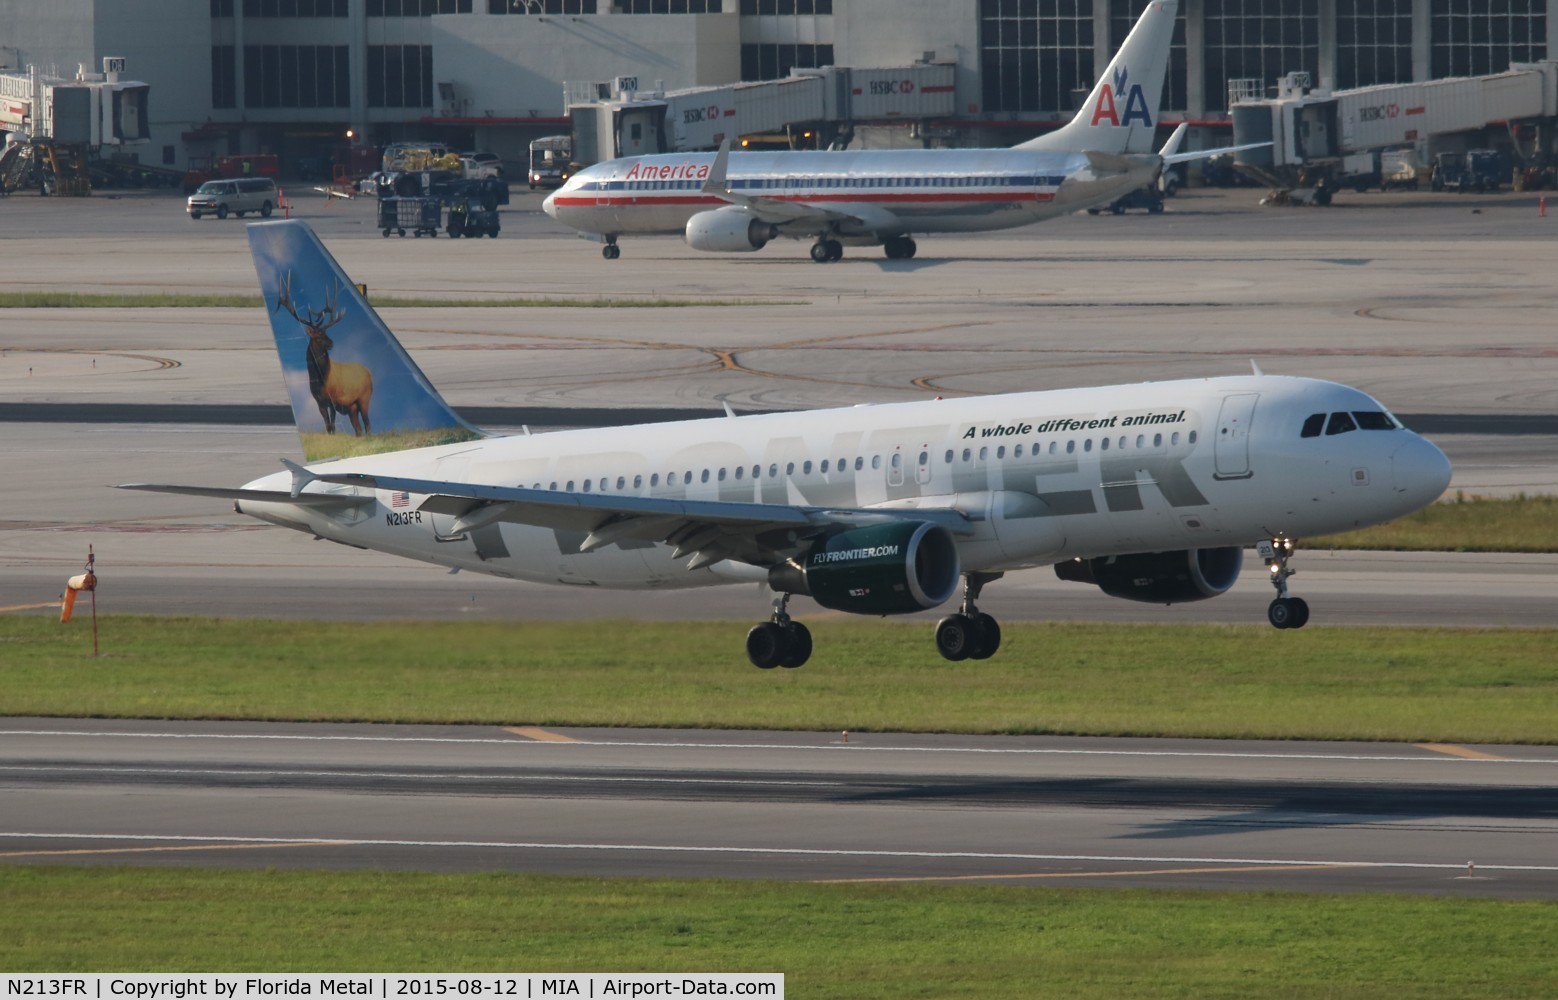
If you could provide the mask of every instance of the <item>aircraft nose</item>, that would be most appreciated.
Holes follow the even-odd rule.
[[[1414,509],[1436,501],[1446,490],[1451,480],[1452,468],[1448,459],[1436,445],[1413,433],[1391,456],[1392,475],[1395,488],[1407,500],[1412,501]]]
[[[556,210],[554,200],[558,192],[554,191],[547,195],[542,204],[543,211],[550,217],[556,219]]]

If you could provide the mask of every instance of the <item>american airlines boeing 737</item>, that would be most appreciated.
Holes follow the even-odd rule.
[[[913,234],[982,232],[1018,227],[1108,203],[1154,180],[1165,165],[1247,147],[1178,153],[1183,125],[1156,155],[1151,151],[1178,0],[1159,0],[1148,6],[1071,122],[1061,129],[1008,149],[805,151],[730,154],[728,142],[716,153],[691,153],[621,158],[583,168],[543,202],[544,210],[560,223],[603,240],[606,259],[620,256],[620,235],[682,234],[691,248],[712,252],[752,252],[779,237],[815,238],[810,256],[820,264],[841,259],[844,245],[882,246],[888,259],[911,258],[918,250]]]
[[[1000,646],[1000,626],[976,605],[982,589],[1013,569],[1053,565],[1062,579],[1093,584],[1112,597],[1166,604],[1216,597],[1234,585],[1247,545],[1264,554],[1276,592],[1267,616],[1278,629],[1304,626],[1309,608],[1287,589],[1297,539],[1388,521],[1435,501],[1450,482],[1450,464],[1436,446],[1402,426],[1380,403],[1357,389],[1325,381],[1262,374],[937,400],[502,437],[485,437],[450,409],[308,226],[296,220],[254,224],[247,229],[306,460],[239,487],[130,484],[124,488],[227,499],[243,514],[337,542],[464,570],[541,583],[641,589],[764,583],[773,595],[771,615],[748,633],[747,654],[757,667],[800,666],[811,654],[811,635],[787,610],[794,595],[808,596],[824,608],[864,615],[910,614],[962,598],[935,630],[935,646],[946,659],[987,658]]]

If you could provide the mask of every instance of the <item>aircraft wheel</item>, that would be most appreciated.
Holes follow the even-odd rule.
[[[784,654],[779,661],[779,666],[787,668],[796,668],[802,666],[810,657],[813,647],[812,638],[808,629],[800,622],[790,621],[780,627],[784,634],[785,646]]]
[[[825,241],[829,261],[837,261],[841,259],[843,255],[843,246],[838,240],[830,240]]]
[[[1273,627],[1280,629],[1301,628],[1308,622],[1309,610],[1306,602],[1300,598],[1276,598],[1268,607],[1268,620]]]
[[[602,249],[602,254],[605,259],[610,260],[617,260],[620,256],[620,248],[615,244],[607,244]]]
[[[953,614],[941,620],[936,628],[935,640],[938,652],[947,660],[956,662],[969,658],[976,647],[973,622],[964,614]]]
[[[980,612],[970,617],[970,621],[973,626],[974,642],[968,658],[979,660],[988,659],[996,653],[1001,644],[1001,630],[997,621],[990,615]]]
[[[755,626],[749,631],[746,641],[747,654],[752,664],[762,669],[771,669],[780,665],[787,650],[786,634],[781,626],[773,622],[764,622]]]
[[[828,263],[831,259],[830,252],[826,241],[819,241],[811,246],[810,253],[811,258],[814,262],[821,263]]]

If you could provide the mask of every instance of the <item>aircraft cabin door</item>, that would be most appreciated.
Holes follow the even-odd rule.
[[[1259,393],[1240,393],[1226,396],[1221,407],[1214,445],[1215,467],[1214,478],[1220,480],[1242,479],[1253,477],[1249,457],[1249,437],[1253,416],[1259,397]]]

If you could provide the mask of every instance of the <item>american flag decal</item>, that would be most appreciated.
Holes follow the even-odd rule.
[[[391,492],[390,499],[392,508],[398,509],[409,506],[409,492]]]

